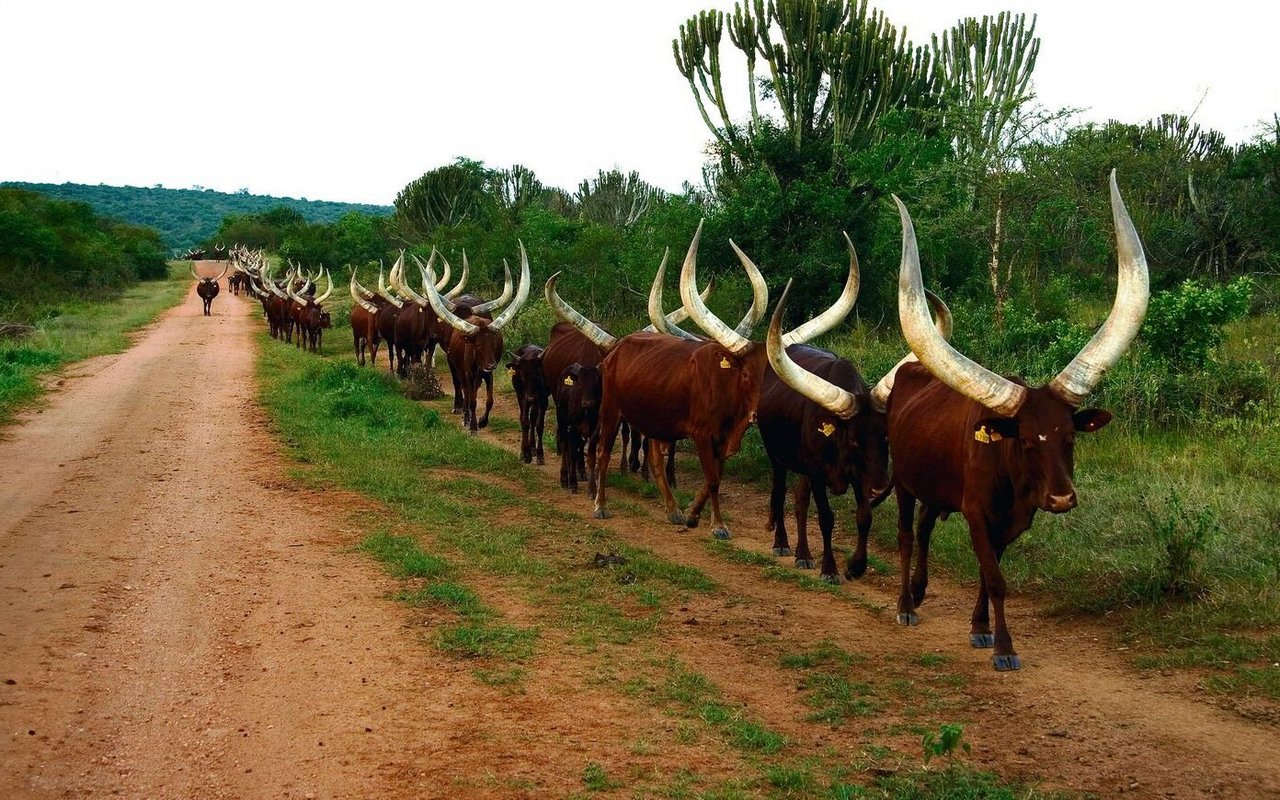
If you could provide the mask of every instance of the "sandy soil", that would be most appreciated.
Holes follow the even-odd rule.
[[[599,665],[556,645],[558,632],[548,629],[522,694],[479,684],[466,664],[438,654],[424,639],[439,618],[388,601],[397,584],[351,547],[369,526],[389,524],[383,511],[358,497],[306,489],[285,478],[289,467],[255,402],[253,334],[261,324],[253,303],[223,294],[206,319],[193,292],[125,353],[77,365],[44,409],[28,414],[0,443],[0,797],[559,797],[583,789],[583,765],[599,761],[611,776],[664,776],[683,766],[708,777],[727,776],[741,764],[726,748],[673,736],[677,721],[598,682]],[[960,708],[976,765],[1070,789],[1145,797],[1280,797],[1280,732],[1205,701],[1189,676],[1137,673],[1126,666],[1104,628],[1042,619],[1024,598],[1010,603],[1024,669],[1015,675],[993,673],[983,654],[966,647],[971,588],[934,579],[919,629],[899,629],[888,612],[896,590],[891,580],[876,575],[844,586],[853,603],[770,581],[706,552],[692,537],[658,521],[657,503],[614,493],[644,511],[618,511],[609,523],[622,537],[709,572],[724,589],[711,600],[694,601],[660,632],[659,651],[673,652],[792,740],[857,756],[864,740],[855,726],[833,729],[804,722],[792,675],[776,666],[780,642],[793,651],[824,637],[867,657],[867,670],[888,679],[914,654],[941,652],[964,678]],[[737,484],[723,490],[737,545],[767,552],[763,493]],[[485,587],[485,599],[518,622],[538,614],[498,587]],[[584,498],[558,495],[557,464],[545,466],[548,491],[566,510],[589,514]],[[484,438],[518,449],[518,434],[484,432]],[[494,410],[511,418],[515,410],[505,396]],[[868,723],[883,728],[901,712],[890,712]]]

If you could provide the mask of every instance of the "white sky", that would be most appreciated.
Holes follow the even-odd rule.
[[[708,134],[670,52],[679,24],[702,8],[732,8],[725,0],[413,2],[381,0],[342,3],[223,0],[216,2],[0,0],[0,180],[205,188],[388,205],[403,186],[427,170],[466,155],[498,168],[521,162],[545,183],[570,189],[602,169],[638,170],[643,178],[670,191],[699,180]],[[1273,62],[1280,7],[1261,0],[1217,0],[1211,3],[1080,0],[872,0],[919,45],[963,17],[1009,10],[1039,14],[1037,32],[1043,42],[1034,81],[1043,105],[1085,107],[1084,119],[1141,122],[1162,112],[1196,113],[1195,120],[1242,142],[1280,107],[1280,71]],[[724,88],[746,102],[742,71],[732,70]]]

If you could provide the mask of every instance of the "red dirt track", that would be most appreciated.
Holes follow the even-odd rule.
[[[650,753],[632,745],[637,730],[671,731],[673,720],[592,680],[593,666],[581,656],[561,656],[549,630],[521,695],[482,685],[464,664],[438,653],[423,640],[432,619],[386,599],[397,583],[350,546],[386,515],[359,497],[305,489],[286,478],[289,466],[256,403],[254,336],[262,324],[255,304],[223,291],[206,319],[194,292],[142,334],[129,352],[77,364],[40,411],[28,413],[0,439],[0,728],[0,798],[555,797],[583,790],[582,766],[596,760],[620,777],[631,767],[659,774],[684,766],[709,776],[723,775],[736,764],[734,754],[697,746]],[[968,762],[1008,777],[1043,778],[1050,787],[1140,798],[1280,797],[1280,728],[1221,708],[1205,699],[1188,676],[1136,672],[1125,664],[1101,627],[1036,618],[1029,600],[1014,597],[1009,610],[1025,668],[1017,674],[998,674],[966,642],[972,588],[934,579],[920,628],[899,629],[890,615],[866,610],[893,603],[894,581],[876,575],[844,588],[866,602],[859,606],[760,578],[758,569],[731,565],[691,541],[705,529],[677,535],[657,520],[658,502],[613,493],[653,512],[650,517],[619,510],[607,524],[628,540],[704,570],[744,604],[692,608],[702,625],[665,625],[660,642],[775,727],[855,753],[858,721],[835,730],[807,723],[791,685],[777,686],[777,662],[753,663],[751,642],[778,625],[801,646],[824,637],[868,657],[869,670],[914,653],[942,652],[964,677],[966,736],[976,748]],[[763,492],[734,484],[724,489],[738,546],[766,551]],[[490,600],[515,620],[536,615],[499,591]],[[558,464],[548,457],[546,496],[556,500]],[[564,496],[562,508],[589,515],[586,499]],[[518,448],[518,435],[485,433],[486,440]],[[511,399],[503,396],[494,413],[514,416]],[[333,330],[330,339],[348,347],[347,331]]]

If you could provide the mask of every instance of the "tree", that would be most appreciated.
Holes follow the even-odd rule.
[[[929,49],[912,47],[880,11],[869,11],[867,1],[825,0],[755,0],[749,4],[738,3],[728,18],[731,43],[746,57],[749,116],[745,123],[735,122],[727,105],[720,48],[726,21],[724,11],[705,11],[688,19],[673,42],[674,58],[723,157],[746,163],[766,162],[784,184],[800,172],[787,166],[790,158],[800,154],[802,160],[829,153],[834,146],[855,149],[868,145],[875,136],[880,115],[898,107],[926,108],[936,101],[939,85]],[[782,130],[786,149],[771,155],[755,147],[755,137],[770,123]],[[767,109],[761,111],[761,94],[775,105],[781,121],[772,122]],[[767,69],[768,77],[757,78],[757,63]],[[713,120],[709,109],[714,109],[719,120]]]
[[[617,169],[608,171],[601,170],[595,179],[582,181],[574,198],[575,203],[583,220],[619,229],[632,225],[645,213],[651,200],[662,195],[661,191],[641,180],[638,173],[633,171],[625,175]]]
[[[408,244],[418,244],[429,240],[437,227],[455,227],[463,222],[487,216],[492,202],[486,191],[493,179],[493,173],[478,162],[460,158],[455,163],[433,169],[407,185],[397,196],[394,203],[397,234]]]

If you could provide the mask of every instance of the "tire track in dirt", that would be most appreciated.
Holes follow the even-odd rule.
[[[788,640],[793,653],[826,638],[850,652],[865,655],[870,672],[889,682],[895,675],[918,680],[904,664],[925,652],[949,657],[948,671],[963,675],[965,706],[954,711],[966,724],[966,740],[974,743],[972,762],[1007,777],[1045,781],[1050,787],[1141,797],[1280,797],[1280,735],[1273,726],[1251,722],[1202,700],[1189,677],[1136,671],[1122,662],[1111,648],[1111,632],[1093,623],[1047,620],[1026,597],[1015,596],[1012,607],[1025,667],[1018,673],[995,673],[985,652],[968,647],[968,620],[974,589],[933,576],[919,628],[901,628],[895,621],[897,578],[873,574],[841,587],[852,603],[761,578],[759,569],[737,566],[707,551],[694,537],[707,536],[705,527],[681,533],[661,518],[659,502],[615,491],[614,496],[642,509],[639,515],[618,509],[611,520],[596,522],[670,560],[699,567],[745,604],[699,609],[700,623],[665,631],[662,643],[773,725],[795,737],[814,736],[813,727],[796,729],[802,714],[792,676],[776,668],[778,645],[761,641]],[[736,547],[770,554],[773,534],[762,531],[767,514],[768,493],[728,478],[720,489]],[[819,731],[814,744],[839,747],[855,757],[860,734],[854,721],[831,736]],[[912,714],[908,707],[867,720],[868,730],[884,730]],[[563,509],[590,516],[589,501],[566,493],[556,503]],[[502,393],[495,401],[494,415],[519,420],[513,397]],[[480,434],[512,452],[519,452],[519,432]],[[901,735],[878,740],[909,752],[919,752],[918,738]],[[692,489],[702,482],[695,464],[681,463],[681,485]],[[550,486],[558,487],[558,457],[551,455],[543,470]],[[841,523],[836,535],[848,539]]]

